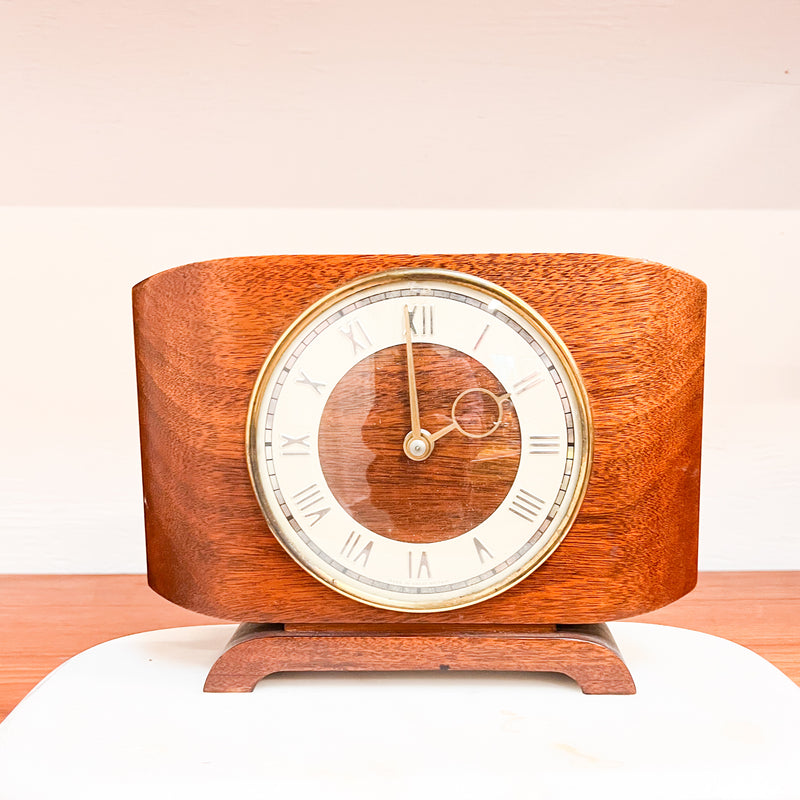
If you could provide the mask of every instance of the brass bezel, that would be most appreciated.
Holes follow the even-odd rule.
[[[340,286],[311,305],[295,319],[278,339],[266,358],[258,374],[248,408],[245,441],[248,472],[259,505],[275,538],[292,559],[312,577],[339,594],[366,605],[392,611],[412,613],[434,613],[466,607],[498,596],[530,575],[548,559],[564,539],[575,521],[588,486],[592,462],[594,434],[590,404],[579,370],[571,354],[554,329],[530,306],[510,291],[475,275],[438,268],[404,268],[378,272],[363,276]],[[266,498],[259,478],[255,427],[261,404],[272,370],[295,339],[296,334],[307,327],[310,321],[321,316],[345,298],[353,294],[391,283],[433,279],[469,287],[496,298],[529,322],[558,356],[574,394],[582,421],[582,446],[575,491],[570,499],[564,516],[548,539],[547,544],[520,570],[500,580],[496,586],[446,601],[412,608],[373,601],[338,585],[313,569],[284,540],[279,532],[282,526],[273,515]]]

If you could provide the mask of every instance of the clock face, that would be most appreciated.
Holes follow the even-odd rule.
[[[377,273],[342,287],[307,310],[286,331],[267,358],[252,393],[247,432],[248,465],[258,501],[276,537],[291,556],[313,576],[340,593],[373,606],[403,611],[424,612],[462,607],[501,593],[533,571],[557,548],[573,522],[586,489],[591,457],[591,420],[585,390],[566,347],[544,321],[515,295],[475,277],[449,271],[420,269]]]

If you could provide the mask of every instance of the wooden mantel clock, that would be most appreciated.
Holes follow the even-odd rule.
[[[206,679],[208,691],[248,691],[268,673],[290,670],[492,669],[565,672],[588,693],[631,693],[635,685],[604,622],[658,608],[689,592],[696,580],[706,287],[697,279],[659,264],[598,255],[287,256],[238,258],[186,265],[155,275],[133,290],[149,583],[159,594],[189,609],[242,623]]]

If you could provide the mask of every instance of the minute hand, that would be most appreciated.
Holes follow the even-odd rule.
[[[409,395],[411,418],[411,429],[412,435],[415,439],[419,439],[421,435],[421,429],[418,398],[416,384],[412,342],[411,337],[409,309],[406,305],[404,308],[404,326]]]

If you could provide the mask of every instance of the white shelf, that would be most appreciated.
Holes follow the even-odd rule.
[[[384,673],[276,675],[260,683],[252,694],[203,694],[204,676],[235,628],[225,625],[155,631],[114,640],[74,657],[46,678],[0,726],[0,787],[4,796],[22,800],[57,797],[100,798],[210,798],[242,791],[270,797],[324,796],[328,798],[548,797],[681,798],[685,800],[797,798],[795,761],[799,745],[800,691],[785,675],[754,653],[722,639],[682,629],[618,622],[611,627],[638,685],[635,696],[586,696],[565,676],[482,673]]]

